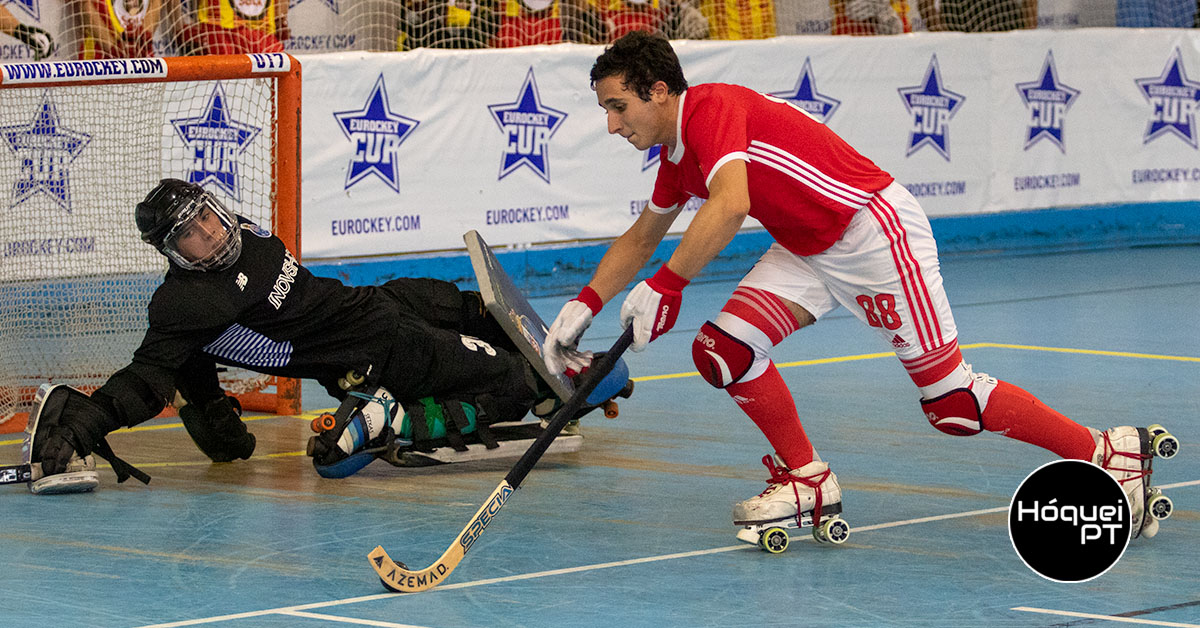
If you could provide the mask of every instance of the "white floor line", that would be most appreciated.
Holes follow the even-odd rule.
[[[1077,618],[1146,625],[1179,628],[1200,628],[1200,624],[1162,621],[1129,617],[1124,617],[1056,610],[1025,607],[1016,607],[1010,610],[1018,611]]]
[[[301,611],[288,611],[276,613],[278,614],[335,622],[379,627],[382,628],[428,628],[420,626],[364,619],[305,612]]]
[[[742,543],[737,545],[588,565],[444,585],[431,590],[437,592],[592,571],[610,568],[651,563],[677,559],[703,556],[743,550],[756,550],[757,546]],[[292,615],[311,609],[324,608],[367,602],[402,595],[416,595],[397,593],[382,593],[372,595],[279,608],[142,626],[137,628],[177,628],[277,614]],[[851,528],[852,533],[859,533],[917,524],[998,513],[1008,510],[1007,506],[861,526]],[[1168,623],[1103,616],[1093,616],[1117,621],[1189,628],[1200,628],[1200,624],[1188,624]],[[1160,485],[1163,490],[1200,485],[1200,480]],[[1069,613],[1065,611],[1051,611],[1019,607],[1013,610],[1049,613]],[[359,622],[367,620],[352,620],[330,616],[331,620]],[[368,625],[395,626],[400,624],[364,624]],[[364,571],[368,568],[364,557]],[[811,540],[811,536],[802,537]]]

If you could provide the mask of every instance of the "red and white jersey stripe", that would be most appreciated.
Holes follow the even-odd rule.
[[[650,209],[665,212],[682,205],[692,196],[708,199],[710,178],[723,165],[733,159],[746,161],[751,206],[750,215],[760,221],[779,243],[797,255],[810,255],[823,251],[840,238],[852,216],[866,206],[875,193],[891,184],[892,177],[807,113],[788,102],[735,85],[707,84],[690,87],[680,100],[676,145],[664,148]]]

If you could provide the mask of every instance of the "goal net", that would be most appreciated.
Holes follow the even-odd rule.
[[[141,240],[134,222],[134,207],[164,177],[193,181],[218,196],[230,209],[276,232],[297,256],[299,63],[285,54],[264,54],[198,58],[134,59],[0,65],[0,377],[0,432],[25,421],[38,385],[49,381],[92,391],[129,362],[147,327],[147,304],[168,267],[165,258]],[[299,412],[298,383],[229,369],[221,375],[226,390],[239,396],[245,408],[287,414]]]

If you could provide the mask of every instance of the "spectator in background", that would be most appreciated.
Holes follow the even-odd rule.
[[[834,13],[832,28],[832,35],[890,35],[911,32],[911,26],[907,19],[909,7],[908,0],[830,0],[830,5]]]
[[[667,13],[660,5],[660,0],[607,0],[605,8],[605,21],[608,26],[609,38],[614,40],[631,31],[640,30],[654,33],[662,32]]]
[[[668,0],[667,16],[664,25],[664,32],[669,39],[707,39],[709,35],[709,23],[700,10],[696,5],[696,0]]]
[[[185,13],[194,16],[195,22],[176,31],[176,43],[182,54],[238,54],[272,52],[283,52],[283,42],[290,38],[290,30],[287,23],[288,0],[182,0],[191,7]]]
[[[81,27],[82,37],[80,41],[78,57],[82,59],[103,59],[145,57],[154,56],[153,33],[159,24],[162,6],[160,0],[74,0],[68,4],[68,12],[75,15]]]
[[[1116,26],[1121,27],[1131,27],[1140,28],[1155,27],[1190,28],[1196,26],[1197,3],[1190,0],[1117,0]]]
[[[1037,27],[1037,0],[918,0],[918,9],[929,31],[991,32],[1021,29],[1033,29]]]
[[[37,26],[23,24],[5,7],[0,4],[0,32],[15,38],[28,47],[35,62],[44,59],[54,51],[54,41],[49,32]]]
[[[586,44],[599,44],[608,42],[608,28],[595,4],[596,0],[563,0],[561,7],[561,21],[564,41]]]
[[[776,24],[774,0],[701,0],[700,9],[709,23],[709,38],[724,40],[759,39],[774,37],[776,33]]]
[[[531,45],[560,43],[565,41],[561,18],[560,0],[500,0],[503,4],[503,10],[500,16],[499,28],[492,42],[492,47],[505,48]]]
[[[396,50],[410,50],[422,47],[460,49],[486,48],[495,31],[496,18],[489,2],[480,3],[472,0],[407,0],[404,6]]]

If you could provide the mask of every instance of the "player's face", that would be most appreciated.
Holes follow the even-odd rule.
[[[647,101],[641,99],[637,94],[626,87],[623,77],[609,76],[596,82],[595,87],[599,105],[606,111],[608,132],[622,136],[639,150],[645,150],[660,144],[673,144],[674,120],[669,109],[671,101],[667,96],[667,86],[661,82],[655,84],[651,91],[651,99]]]
[[[204,260],[215,252],[221,245],[225,237],[226,227],[215,212],[205,206],[200,212],[184,229],[177,238],[176,247],[179,253],[189,260],[194,261]]]

